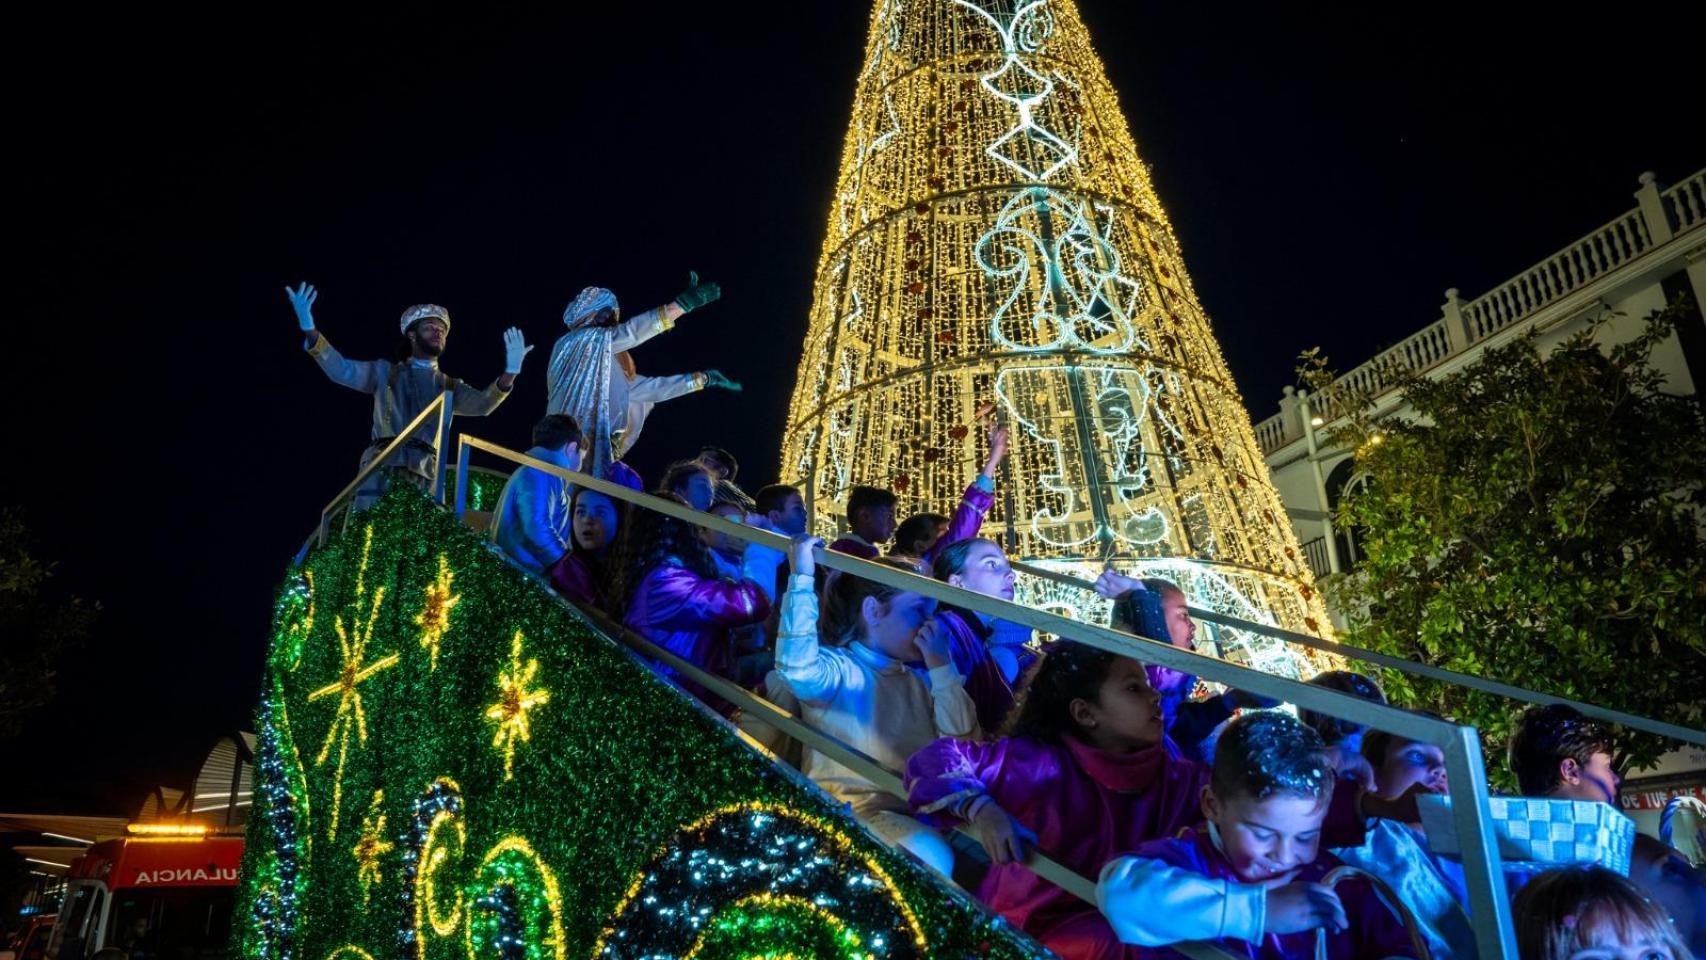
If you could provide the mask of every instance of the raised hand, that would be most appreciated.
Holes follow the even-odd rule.
[[[317,298],[317,289],[303,281],[298,289],[294,290],[287,285],[285,292],[297,316],[300,329],[305,333],[313,331],[315,327],[311,312],[312,307]]]
[[[739,392],[743,389],[740,383],[730,380],[720,371],[713,369],[704,371],[704,375],[706,379],[706,388],[717,387],[735,392]]]
[[[983,804],[969,825],[969,829],[984,848],[993,863],[1023,862],[1026,856],[1025,844],[1036,842],[1036,835],[1019,823],[997,804],[992,801]]]
[[[1280,935],[1303,932],[1322,927],[1336,933],[1349,928],[1348,919],[1342,902],[1330,888],[1316,883],[1295,882],[1267,891],[1264,931]]]
[[[690,272],[689,288],[675,298],[674,303],[685,313],[706,305],[720,298],[720,286],[714,282],[701,284],[697,272]]]
[[[503,337],[506,355],[505,373],[513,376],[519,374],[525,357],[534,347],[526,344],[522,332],[515,326],[505,331]]]
[[[1116,599],[1133,590],[1140,590],[1144,588],[1140,580],[1122,575],[1111,569],[1103,572],[1094,583],[1093,590],[1100,596],[1106,599]]]
[[[993,478],[996,470],[1009,451],[1010,433],[1008,426],[1002,425],[994,428],[990,434],[990,451],[982,472],[984,476]]]

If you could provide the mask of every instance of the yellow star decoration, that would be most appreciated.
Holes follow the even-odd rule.
[[[342,781],[351,729],[355,731],[360,745],[365,745],[367,737],[364,711],[358,685],[380,671],[396,665],[400,656],[393,652],[364,666],[366,648],[373,635],[386,587],[381,586],[374,590],[365,623],[353,615],[347,628],[341,613],[334,618],[334,626],[340,645],[342,667],[337,680],[307,695],[309,702],[335,694],[339,694],[339,702],[325,740],[315,759],[315,766],[323,766],[329,757],[334,741],[338,746],[338,758],[327,839],[335,839],[339,823]],[[364,545],[351,612],[358,615],[363,596],[373,532],[370,525],[366,530]]]
[[[394,848],[394,844],[385,839],[386,817],[381,811],[384,795],[382,789],[375,793],[363,823],[361,835],[351,851],[358,865],[358,881],[362,884],[364,905],[368,902],[372,885],[382,882],[380,859]]]
[[[527,690],[538,672],[538,660],[528,660],[525,666],[520,662],[524,634],[518,629],[513,636],[509,669],[500,672],[498,679],[500,700],[486,711],[486,718],[499,724],[492,745],[504,750],[506,781],[513,779],[513,758],[517,741],[526,742],[530,739],[528,711],[549,702],[549,691],[542,689]]]
[[[425,588],[425,603],[413,623],[423,628],[419,640],[421,646],[429,651],[430,672],[436,670],[440,642],[449,626],[450,613],[460,600],[460,595],[450,593],[454,576],[449,567],[447,556],[441,554],[439,558],[439,571],[435,582]]]

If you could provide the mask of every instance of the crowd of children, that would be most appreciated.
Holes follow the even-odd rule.
[[[1203,697],[1195,677],[1064,638],[1037,650],[1028,628],[860,575],[821,570],[801,491],[780,483],[745,494],[733,455],[709,446],[669,468],[651,491],[681,508],[790,537],[787,554],[577,485],[556,473],[520,467],[495,510],[494,540],[519,568],[693,666],[760,694],[905,779],[905,797],[891,793],[840,761],[808,749],[784,754],[878,835],[974,891],[985,904],[1067,960],[1167,956],[1180,941],[1212,941],[1234,955],[1254,958],[1475,957],[1474,927],[1461,864],[1434,852],[1421,822],[1419,796],[1450,792],[1440,748],[1307,709],[1295,718],[1272,700],[1233,689]],[[590,287],[570,304],[552,361],[552,411],[533,430],[532,459],[642,490],[641,477],[622,461],[654,403],[707,385],[739,389],[715,371],[654,381],[637,376],[626,351],[720,294],[695,276],[678,299],[624,323],[610,291]],[[1691,958],[1706,949],[1706,888],[1700,870],[1654,839],[1637,838],[1627,875],[1589,864],[1507,876],[1523,958]],[[896,518],[897,496],[874,486],[849,490],[845,534],[826,549],[935,580],[971,595],[1012,601],[1016,574],[1000,543],[979,536],[1009,439],[1006,430],[988,423],[989,456],[951,513]],[[375,395],[371,460],[441,391],[454,390],[456,415],[489,413],[507,394],[530,348],[511,330],[503,376],[482,392],[444,375],[436,367],[450,328],[448,311],[428,304],[404,312],[396,361],[347,362],[318,333],[311,314],[316,295],[308,285],[289,292],[307,348],[335,382]],[[1525,711],[1510,745],[1510,767],[1525,796],[1615,804],[1619,782],[1606,729],[1564,705]],[[1093,588],[1113,603],[1113,628],[1195,650],[1195,625],[1177,584],[1107,572]],[[1097,883],[1094,904],[1069,894],[1025,866],[1033,849]],[[1382,704],[1387,698],[1370,677],[1332,670],[1311,683]],[[427,476],[433,447],[413,438],[398,451],[396,469]],[[945,831],[963,825],[985,849],[987,865],[956,858]],[[726,716],[738,708],[661,664],[658,669]]]
[[[787,555],[579,487],[569,494],[563,554],[545,573],[566,599],[595,608],[698,667],[751,689],[904,778],[906,797],[896,796],[834,758],[812,751],[780,751],[878,835],[974,891],[987,906],[1067,960],[1171,956],[1170,943],[1205,940],[1246,958],[1475,957],[1475,934],[1462,864],[1432,851],[1418,811],[1418,796],[1450,791],[1441,748],[1312,710],[1288,715],[1272,700],[1232,689],[1203,697],[1194,677],[1065,638],[1037,650],[1026,631],[987,615],[854,574],[825,574],[798,489],[772,484],[750,498],[737,486],[734,457],[711,447],[669,468],[652,490],[680,506],[789,536]],[[1691,957],[1700,949],[1706,908],[1700,872],[1667,847],[1642,839],[1628,877],[1590,864],[1510,876],[1523,957]],[[988,597],[1012,600],[1015,572],[999,543],[978,536],[1008,437],[995,431],[988,461],[951,515],[923,514],[896,523],[893,494],[863,487],[849,506],[848,535],[828,548]],[[1525,795],[1614,802],[1618,783],[1605,728],[1565,706],[1525,712],[1511,746],[1511,768]],[[1113,602],[1113,627],[1194,651],[1196,628],[1177,584],[1108,572],[1093,587]],[[1025,863],[1032,849],[1097,882],[1097,903],[1086,902],[1036,875]],[[1355,672],[1329,670],[1309,682],[1384,705],[1386,698],[1376,681]],[[957,859],[946,832],[961,825],[979,840],[989,863]],[[735,707],[679,677],[684,687],[727,715]]]

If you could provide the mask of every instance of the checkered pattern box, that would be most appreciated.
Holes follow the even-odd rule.
[[[1595,863],[1628,875],[1635,830],[1633,821],[1608,804],[1584,801],[1495,796],[1488,799],[1502,859],[1554,864]],[[1451,816],[1450,797],[1441,796],[1420,797],[1421,814],[1430,847],[1436,853],[1458,856],[1462,851]]]

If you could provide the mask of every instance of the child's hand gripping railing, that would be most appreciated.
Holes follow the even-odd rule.
[[[1445,754],[1449,781],[1459,785],[1468,802],[1453,805],[1454,826],[1465,840],[1463,854],[1479,952],[1483,958],[1516,958],[1514,936],[1497,847],[1490,826],[1485,775],[1477,730],[1286,678],[1273,676],[1147,638],[1137,637],[955,588],[944,583],[835,552],[819,550],[816,561],[826,568],[868,579],[1039,630],[1063,636],[1125,656],[1164,666],[1440,747]],[[479,450],[556,476],[639,507],[660,512],[742,541],[786,551],[787,537],[733,522],[585,474],[578,473],[463,434],[458,455],[457,513],[465,503],[464,479],[470,453]],[[654,647],[646,655],[665,662],[734,703],[770,714],[776,707]],[[1038,873],[1077,895],[1093,899],[1092,883],[1053,863]],[[829,738],[796,721],[775,724],[815,748]],[[838,742],[831,755],[841,760],[851,749]],[[1252,623],[1247,629],[1274,635],[1275,628]],[[1056,869],[1071,876],[1049,875]]]

